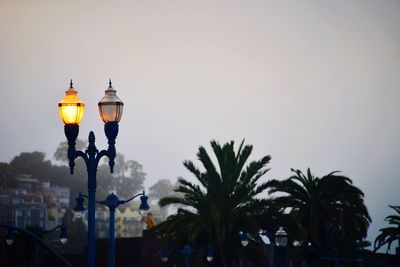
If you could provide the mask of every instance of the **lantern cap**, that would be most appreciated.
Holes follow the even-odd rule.
[[[287,236],[287,234],[283,227],[279,227],[278,231],[275,233],[275,236]]]

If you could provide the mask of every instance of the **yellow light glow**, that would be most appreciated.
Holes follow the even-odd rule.
[[[79,104],[81,103],[67,104],[61,104],[60,102],[59,109],[60,114],[62,121],[63,119],[64,124],[79,124],[83,116],[84,109],[84,105]]]
[[[70,87],[66,92],[66,96],[62,99],[58,105],[59,106],[59,110],[60,116],[64,124],[74,125],[79,124],[83,116],[84,110],[84,102],[78,97],[77,92],[71,85],[71,89]]]

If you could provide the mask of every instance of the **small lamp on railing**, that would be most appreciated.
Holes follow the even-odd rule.
[[[214,258],[213,255],[213,250],[211,246],[208,246],[207,249],[206,255],[206,259],[208,262],[212,262]]]
[[[63,223],[60,228],[60,234],[59,238],[62,245],[63,243],[63,245],[67,243],[68,241],[67,228],[65,224]]]
[[[167,248],[163,248],[161,252],[161,260],[164,264],[165,263],[168,261],[168,252]]]
[[[288,241],[288,236],[286,232],[283,228],[284,227],[279,227],[278,231],[275,234],[275,244],[277,247],[279,255],[278,260],[278,266],[281,267],[285,267],[285,252]]]
[[[84,204],[83,206],[84,200],[84,199],[81,193],[79,193],[79,195],[76,199],[76,205],[74,209],[75,212],[79,212],[80,213],[85,211]]]
[[[6,240],[6,244],[10,246],[13,245],[14,241],[14,235],[11,229],[9,228],[7,232]]]
[[[241,235],[241,243],[243,247],[246,247],[248,245],[249,241],[249,236],[247,232],[242,232]]]
[[[147,202],[148,197],[145,195],[144,195],[140,197],[141,203],[139,207],[139,213],[143,216],[147,216],[148,212],[150,208]]]
[[[286,232],[283,228],[284,227],[279,227],[279,229],[275,234],[275,243],[277,247],[286,247],[287,245],[288,240],[288,236]]]

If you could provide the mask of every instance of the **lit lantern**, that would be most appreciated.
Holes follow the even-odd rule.
[[[70,88],[66,91],[66,95],[58,104],[60,116],[65,125],[78,125],[80,122],[83,116],[84,110],[84,102],[78,97],[77,92],[73,87],[73,84],[71,79],[70,84]]]
[[[123,103],[120,99],[116,94],[116,90],[114,90],[112,86],[111,80],[111,78],[109,82],[109,86],[106,91],[105,89],[105,94],[98,104],[100,115],[105,124],[115,122],[113,123],[118,123],[120,120],[122,116],[123,108]]]

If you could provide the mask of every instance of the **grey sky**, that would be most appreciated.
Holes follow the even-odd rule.
[[[398,205],[400,142],[399,114],[400,108],[400,1],[203,1],[143,1],[34,1],[0,0],[0,79],[2,88],[0,161],[8,161],[23,151],[44,151],[50,159],[58,144],[65,139],[62,124],[58,116],[57,105],[72,78],[80,96],[86,103],[86,111],[80,129],[80,139],[86,139],[89,131],[94,130],[99,148],[105,148],[106,142],[97,109],[97,103],[107,86],[107,80],[111,77],[125,108],[117,141],[117,150],[142,164],[147,175],[146,186],[161,178],[174,180],[179,176],[190,176],[181,164],[184,159],[194,160],[198,145],[207,145],[212,138],[222,142],[246,138],[246,142],[254,145],[254,158],[267,154],[272,156],[271,169],[266,178],[287,178],[291,167],[304,170],[310,166],[316,175],[323,175],[334,170],[340,170],[365,192],[367,204],[373,219],[370,236],[374,238],[386,215],[392,211],[386,205]]]

